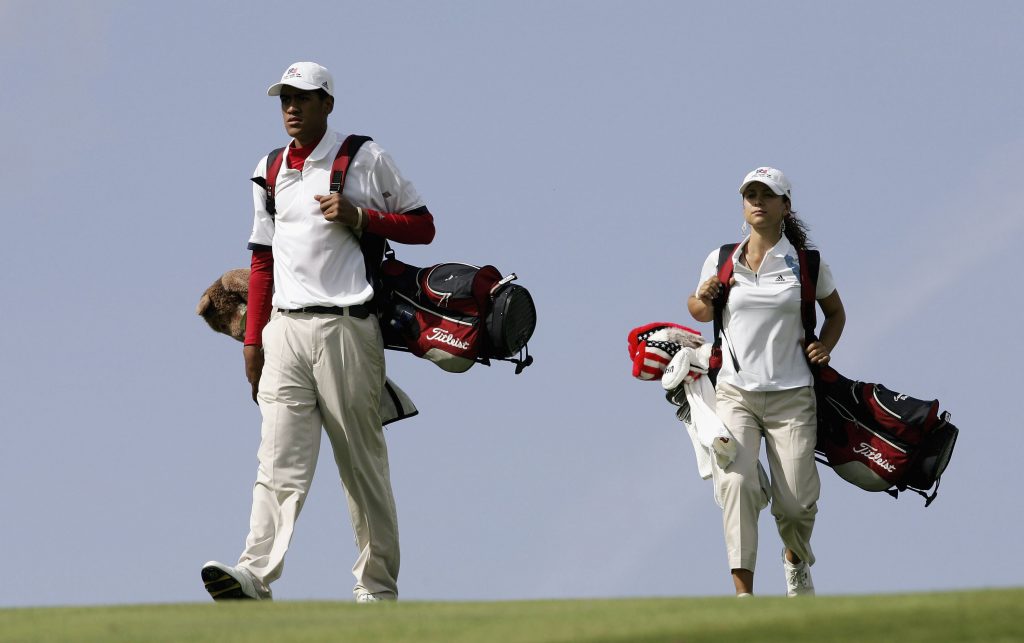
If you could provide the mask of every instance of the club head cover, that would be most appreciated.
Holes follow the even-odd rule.
[[[695,349],[690,361],[690,366],[691,370],[703,374],[707,372],[713,345],[709,343],[705,343]]]
[[[632,373],[637,379],[650,380],[662,376],[669,363],[680,350],[686,347],[695,348],[705,343],[703,338],[698,331],[670,322],[654,322],[632,329],[628,335],[628,351],[633,364]]]
[[[666,367],[661,379],[662,386],[667,391],[673,390],[681,386],[690,371],[690,357],[693,351],[690,349],[685,348],[678,351]]]
[[[634,359],[633,375],[639,379],[648,380],[661,377],[665,369],[679,349],[677,344],[657,340],[652,337],[641,343]]]
[[[676,325],[672,325],[658,331],[658,334],[662,339],[676,343],[683,347],[691,348],[695,349],[705,343],[705,341],[699,332],[693,330],[683,326]]]

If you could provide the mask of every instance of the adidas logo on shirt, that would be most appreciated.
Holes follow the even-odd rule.
[[[780,283],[785,282],[784,276],[780,275],[775,279],[775,282]]]

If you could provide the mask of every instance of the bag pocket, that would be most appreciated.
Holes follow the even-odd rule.
[[[911,461],[910,447],[897,438],[883,431],[870,428],[860,421],[846,408],[826,397],[826,406],[818,420],[826,425],[819,428],[818,450],[824,454],[830,466],[847,481],[868,491],[883,491],[898,484],[902,479]]]
[[[959,433],[958,428],[948,422],[948,413],[943,413],[940,424],[932,431],[928,435],[918,448],[915,458],[907,477],[906,482],[907,486],[925,491],[931,488],[941,476],[948,465]]]
[[[870,419],[897,437],[913,445],[919,444],[933,428],[937,421],[939,404],[937,400],[925,401],[892,391],[880,384],[869,385],[865,384],[861,390],[867,407],[871,413]]]
[[[451,372],[463,372],[472,367],[479,353],[480,333],[479,319],[474,317],[464,317],[449,313],[444,313],[416,303],[411,299],[396,291],[395,296],[402,301],[395,306],[393,317],[402,320],[398,330],[406,345],[413,354],[431,361],[444,370]]]
[[[531,296],[526,288],[513,284],[506,284],[494,297],[492,309],[485,320],[492,357],[503,358],[517,354],[527,343],[532,336],[536,326],[536,309]]]

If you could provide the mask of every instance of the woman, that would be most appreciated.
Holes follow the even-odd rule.
[[[821,261],[815,296],[825,316],[819,340],[803,347],[804,328],[801,318],[798,249],[808,247],[807,228],[792,209],[791,185],[780,170],[764,166],[749,173],[741,185],[745,238],[733,253],[734,271],[727,303],[723,313],[723,365],[717,380],[717,414],[738,442],[737,460],[724,471],[716,471],[715,482],[723,508],[723,522],[729,563],[737,596],[752,596],[757,549],[757,519],[765,500],[757,470],[761,439],[765,441],[771,480],[772,511],[784,546],[783,557],[788,596],[815,594],[809,568],[815,562],[810,544],[820,483],[813,454],[816,438],[816,403],[809,364],[826,365],[845,325],[845,312],[827,263]],[[717,275],[718,249],[706,258],[696,293],[688,298],[689,313],[700,322],[714,319],[713,301],[722,288]]]

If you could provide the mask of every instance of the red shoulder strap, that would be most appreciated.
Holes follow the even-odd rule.
[[[348,169],[352,159],[364,143],[373,140],[370,137],[358,135],[349,135],[343,142],[332,165],[330,188],[330,193],[338,193],[342,192]]]
[[[268,154],[266,162],[266,178],[259,177],[255,177],[250,180],[266,190],[266,208],[271,217],[276,216],[275,193],[276,180],[282,164],[284,148],[277,148]]]
[[[799,249],[798,254],[800,266],[801,300],[801,316],[804,327],[806,342],[817,341],[816,333],[816,288],[820,265],[820,253],[816,250],[807,250]],[[724,308],[726,304],[730,287],[729,283],[734,270],[733,255],[739,244],[728,244],[721,247],[718,264],[718,275],[721,285],[719,295],[714,302],[714,338],[709,375],[715,380],[722,363],[721,340],[721,333]]]
[[[733,254],[740,243],[733,243],[720,246],[718,262],[718,277],[721,284],[719,294],[713,301],[714,312],[713,325],[713,343],[711,356],[709,362],[709,376],[712,382],[716,383],[718,372],[722,366],[721,335],[723,325],[724,309],[729,295],[730,283],[734,270]]]
[[[373,286],[374,294],[371,304],[378,309],[383,305],[383,297],[384,289],[380,279],[381,262],[387,254],[393,260],[394,254],[387,242],[383,237],[364,231],[359,237],[360,248],[363,255],[367,281]],[[364,143],[371,141],[371,137],[359,135],[349,135],[343,142],[332,165],[330,184],[330,193],[339,193],[343,191],[345,181],[351,161]]]
[[[799,249],[797,252],[800,266],[801,298],[801,313],[807,344],[817,340],[816,331],[816,288],[820,265],[820,253],[816,250]]]
[[[733,256],[739,244],[726,244],[720,248],[718,271],[718,276],[723,288],[727,290],[730,286],[730,282],[734,269]],[[727,298],[727,294],[722,300],[723,306]]]
[[[341,192],[343,188],[348,169],[352,159],[363,143],[372,140],[369,136],[350,135],[343,142],[332,165],[330,188],[331,193]],[[267,194],[266,205],[268,213],[272,216],[276,215],[275,191],[277,178],[283,162],[284,148],[278,148],[269,153],[267,157],[266,178],[262,180],[258,178],[252,180],[265,189]]]

